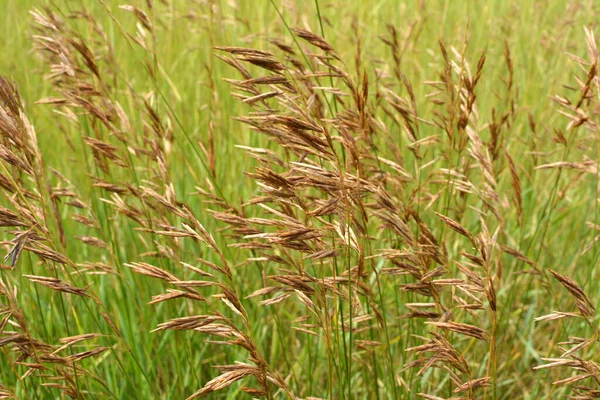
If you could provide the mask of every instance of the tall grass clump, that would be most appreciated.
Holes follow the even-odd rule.
[[[383,2],[370,8],[359,2],[268,2],[257,4],[167,0],[120,3],[108,0],[65,2],[34,0],[19,5],[7,0],[6,15],[14,15],[11,54],[30,60],[25,69],[0,61],[0,224],[6,257],[0,270],[0,398],[161,398],[422,399],[600,398],[600,369],[597,358],[598,228],[600,77],[594,2],[551,2],[542,10],[537,2],[492,2],[486,7],[442,1],[395,6]],[[30,22],[21,25],[23,6]]]

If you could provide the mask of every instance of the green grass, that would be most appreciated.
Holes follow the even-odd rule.
[[[262,357],[297,397],[382,399],[389,398],[418,398],[418,392],[449,398],[456,387],[445,370],[431,368],[417,377],[418,368],[404,368],[419,357],[406,349],[423,344],[419,338],[438,331],[465,356],[474,378],[492,375],[493,387],[463,394],[472,398],[556,398],[574,393],[571,387],[551,383],[576,374],[569,369],[531,369],[561,355],[558,344],[570,336],[598,338],[584,319],[534,322],[536,318],[556,310],[578,312],[568,292],[545,271],[549,268],[577,281],[597,305],[598,247],[582,252],[598,233],[586,223],[600,225],[597,201],[598,129],[567,129],[569,120],[549,97],[559,94],[577,103],[576,77],[584,83],[588,74],[567,53],[588,59],[584,26],[597,33],[598,4],[583,2],[516,0],[480,2],[460,1],[300,1],[294,2],[156,1],[151,12],[143,0],[129,2],[149,14],[156,40],[147,30],[148,52],[125,35],[137,35],[135,15],[112,0],[0,0],[0,73],[17,83],[25,112],[35,127],[47,188],[3,161],[0,171],[28,190],[39,190],[50,239],[47,244],[76,263],[101,262],[115,268],[116,274],[87,275],[24,251],[14,269],[1,269],[1,279],[18,289],[16,297],[31,336],[60,347],[60,338],[88,333],[102,334],[91,342],[111,349],[77,363],[99,379],[80,375],[72,384],[84,398],[186,398],[219,374],[215,366],[249,361],[248,350],[206,342],[208,335],[193,331],[151,331],[166,320],[220,310],[252,337]],[[497,299],[497,322],[483,300],[484,310],[471,315],[457,305],[458,288],[447,289],[439,301],[453,311],[454,321],[477,325],[492,333],[497,352],[493,353],[489,344],[425,324],[426,319],[403,319],[409,303],[434,301],[412,292],[400,291],[399,284],[414,283],[413,277],[380,274],[381,269],[394,266],[376,251],[405,248],[403,240],[372,215],[360,244],[368,274],[364,279],[374,296],[357,295],[360,306],[356,310],[332,291],[322,298],[331,326],[314,337],[292,329],[308,308],[295,296],[269,307],[258,303],[268,297],[245,297],[275,282],[262,280],[269,275],[283,275],[293,268],[270,261],[245,262],[259,255],[229,245],[239,242],[208,210],[220,210],[198,193],[198,187],[213,191],[237,208],[262,192],[257,179],[246,175],[261,165],[236,145],[270,149],[286,162],[295,161],[293,153],[235,119],[253,110],[230,94],[237,91],[223,79],[241,79],[239,73],[214,56],[213,46],[236,46],[272,51],[281,62],[284,54],[267,40],[274,37],[306,52],[323,53],[292,35],[284,23],[323,35],[341,58],[339,65],[359,84],[365,72],[369,80],[369,107],[387,129],[404,162],[402,167],[419,179],[395,186],[391,167],[365,162],[367,176],[379,167],[389,176],[386,189],[407,215],[415,210],[447,252],[447,278],[465,278],[454,262],[468,263],[461,251],[476,253],[471,244],[434,215],[433,210],[457,221],[475,235],[483,231],[482,219],[500,244],[512,247],[535,262],[539,275],[527,264],[495,247],[490,262]],[[470,122],[488,148],[492,118],[508,113],[509,123],[502,128],[500,153],[492,163],[501,222],[476,194],[460,195],[449,175],[434,175],[442,169],[460,169],[481,190],[485,182],[475,157],[451,148],[452,140],[438,127],[421,123],[419,138],[436,136],[437,143],[423,146],[417,159],[399,115],[388,102],[388,90],[408,99],[406,87],[394,77],[394,57],[381,38],[389,38],[388,23],[397,30],[402,50],[400,68],[412,86],[419,116],[430,121],[445,110],[425,97],[436,89],[424,82],[440,80],[444,62],[439,44],[457,49],[475,74],[478,58],[485,52],[486,62],[475,90],[478,118]],[[128,143],[149,149],[153,131],[142,98],[157,113],[166,132],[157,142],[165,156],[166,170],[149,157],[138,157],[92,116],[79,108],[74,122],[57,113],[62,108],[35,102],[41,98],[61,96],[48,78],[49,64],[34,49],[31,9],[46,7],[63,17],[72,34],[83,38],[94,53],[111,57],[97,60],[102,77],[89,80],[100,87],[108,83],[111,102],[118,102],[129,119]],[[163,195],[166,174],[176,196],[212,235],[234,273],[231,281],[201,265],[199,257],[222,265],[212,246],[187,237],[174,240],[143,229],[108,202],[112,193],[92,185],[94,176],[122,186],[151,187]],[[173,286],[134,272],[126,264],[146,262],[185,279],[202,279],[182,267],[183,261],[215,274],[214,280],[234,288],[247,314],[248,324],[214,295],[223,291],[219,287],[197,288],[209,303],[178,299],[150,306],[146,303]],[[27,370],[13,345],[0,346],[0,382],[19,398],[41,399],[65,396],[61,390],[42,385],[52,381],[40,370],[21,380]],[[342,274],[361,259],[333,235],[326,238],[341,249],[334,266],[301,260],[299,253],[278,248],[274,254],[298,261],[309,275],[319,278]],[[99,137],[115,145],[128,169],[110,164],[105,172],[82,137]],[[53,276],[94,293],[93,299],[64,294],[31,282],[24,275]],[[130,195],[142,217],[182,228],[184,219]],[[521,184],[523,213],[519,222],[505,149],[512,155]],[[215,398],[252,398],[241,390],[245,385],[259,387],[252,377],[209,395]],[[103,40],[89,22],[65,18],[69,13],[85,8],[103,29]],[[558,161],[580,163],[591,159],[590,170],[535,168]],[[333,96],[322,94],[326,120],[346,106]],[[377,156],[399,161],[381,134],[373,139]],[[592,85],[592,98],[580,108],[598,122],[598,89]],[[27,207],[37,202],[6,190],[0,205],[15,210],[8,197]],[[74,196],[59,196],[54,219],[48,188],[68,189]],[[514,72],[512,88],[507,96],[505,49],[509,49]],[[98,228],[87,227],[72,219],[75,212],[98,220]],[[86,245],[77,236],[95,236],[107,243],[107,249]],[[334,146],[348,163],[339,165],[353,173],[349,151],[338,142]],[[319,84],[348,91],[339,78],[320,78]],[[256,206],[244,208],[249,217],[276,218]],[[376,340],[382,345],[367,351],[356,346],[356,340]],[[85,212],[67,204],[75,195],[90,206]],[[359,315],[374,314],[377,306],[381,316],[368,323],[355,323]],[[61,354],[67,355],[90,349],[84,341]],[[213,137],[214,178],[206,151]],[[0,330],[0,341],[18,328],[10,324]],[[593,344],[577,355],[594,361]],[[322,221],[324,225],[351,215],[341,213]],[[358,294],[355,281],[338,285]],[[163,248],[171,252],[167,258],[149,254]],[[273,390],[268,396],[286,399],[286,392]],[[63,249],[57,218],[62,224],[66,241]],[[13,240],[11,229],[3,229],[3,240]],[[255,77],[266,73],[253,66],[248,68]],[[0,128],[3,145],[14,146]],[[415,236],[422,229],[412,222],[410,228]],[[556,139],[558,130],[565,134],[565,144]],[[359,208],[344,211],[361,218]],[[103,315],[119,327],[117,335]],[[49,170],[59,170],[69,185]],[[306,200],[321,194],[306,190]],[[441,193],[427,208],[431,198],[417,198]],[[273,99],[271,106],[283,110]]]

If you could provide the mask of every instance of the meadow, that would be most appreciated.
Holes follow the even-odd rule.
[[[391,1],[285,0],[0,0],[0,357],[0,399],[112,398],[121,399],[499,399],[600,398],[599,322],[600,276],[600,79],[598,46],[600,3],[592,0]]]

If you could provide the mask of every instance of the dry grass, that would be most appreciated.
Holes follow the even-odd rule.
[[[461,40],[441,38],[427,65],[415,64],[428,77],[417,81],[406,59],[417,53],[425,19],[400,28],[388,24],[379,38],[385,55],[365,51],[362,37],[375,35],[354,16],[345,28],[350,38],[328,42],[319,9],[318,23],[289,26],[285,15],[302,15],[292,5],[283,11],[272,3],[281,32],[257,47],[216,36],[220,5],[209,3],[200,16],[172,2],[114,6],[101,0],[94,11],[107,17],[101,20],[85,8],[40,7],[30,11],[35,33],[31,38],[51,94],[40,99],[23,99],[11,78],[0,77],[0,185],[3,189],[0,211],[6,257],[0,271],[0,348],[2,352],[0,398],[72,397],[158,398],[216,396],[259,398],[357,398],[494,399],[572,395],[576,399],[600,398],[600,367],[594,354],[598,338],[595,283],[598,258],[598,178],[600,94],[599,56],[593,28],[577,29],[578,52],[566,54],[575,75],[550,77],[564,88],[543,113],[531,112],[508,37],[496,45],[496,58],[471,48],[467,25]],[[207,52],[204,109],[209,116],[195,129],[191,114],[182,112],[182,80],[166,71],[160,41],[176,32],[173,22],[184,18],[209,28],[201,49]],[[38,143],[38,135],[27,115],[35,106],[52,110],[56,125],[43,125],[68,154],[56,155]],[[228,135],[229,157],[246,157],[246,168],[223,157],[222,138]],[[571,239],[570,226],[585,220],[588,230]],[[570,9],[563,18],[577,21],[583,7]],[[571,214],[588,203],[588,211],[576,219]],[[117,45],[125,46],[132,56],[126,61]],[[249,141],[237,140],[237,132],[248,132]]]

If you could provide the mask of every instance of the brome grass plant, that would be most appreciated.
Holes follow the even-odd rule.
[[[597,318],[600,211],[598,205],[600,145],[600,84],[597,16],[600,8],[594,1],[403,2],[148,0],[123,3],[113,0],[1,0],[0,39],[0,224],[5,258],[0,267],[0,398],[108,398],[427,399],[600,398],[599,332]]]

